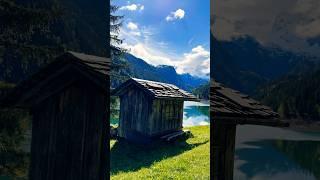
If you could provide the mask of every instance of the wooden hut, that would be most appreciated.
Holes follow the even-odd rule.
[[[2,106],[9,107],[18,107],[30,109],[33,117],[32,125],[31,160],[29,178],[33,180],[64,179],[84,179],[97,180],[106,179],[107,169],[106,170],[107,162],[108,145],[107,132],[107,122],[109,106],[109,75],[110,59],[89,55],[73,52],[66,52],[24,81],[19,84],[6,97],[2,102]]]
[[[119,129],[118,127],[119,136],[124,138],[133,140],[136,139],[140,139],[156,137],[173,132],[182,130],[183,110],[184,101],[196,101],[197,99],[195,96],[175,86],[175,85],[133,78],[131,78],[113,91],[112,94],[120,97],[120,106]]]
[[[218,179],[229,180],[233,179],[234,157],[235,146],[236,126],[243,124],[261,125],[270,126],[288,126],[288,124],[279,120],[277,113],[273,112],[271,108],[263,105],[257,101],[252,99],[247,95],[242,94],[238,91],[226,87],[212,80],[210,87],[210,117],[212,118],[213,126],[213,150],[211,154],[213,157],[213,170],[214,179]]]

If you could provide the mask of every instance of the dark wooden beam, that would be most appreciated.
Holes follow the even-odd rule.
[[[235,144],[236,126],[235,124],[230,124],[222,123],[218,121],[219,122],[214,122],[213,127],[214,127],[213,134],[213,157],[214,161],[213,166],[214,171],[213,172],[213,179],[222,180],[232,180],[233,178],[234,160]]]

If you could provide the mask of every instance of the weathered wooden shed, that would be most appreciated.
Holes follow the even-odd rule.
[[[119,136],[128,139],[142,138],[143,137],[149,138],[156,137],[176,131],[182,130],[183,114],[183,109],[184,101],[195,101],[198,99],[193,95],[175,86],[175,85],[133,78],[131,78],[113,91],[112,94],[120,97],[120,106],[119,129],[118,127]]]
[[[233,179],[234,157],[235,146],[236,126],[246,124],[272,126],[288,126],[288,124],[279,120],[277,113],[273,112],[271,108],[263,105],[250,97],[230,88],[228,88],[212,80],[210,87],[210,115],[213,126],[213,150],[211,154],[213,161],[213,170],[214,179],[230,180]]]
[[[107,163],[108,143],[107,134],[109,107],[109,79],[110,59],[73,52],[66,52],[28,78],[11,91],[2,102],[2,106],[9,107],[18,107],[30,109],[31,113],[33,117],[32,122],[31,159],[29,178],[33,180],[80,179],[86,179],[97,180],[106,179],[107,169],[106,170]]]

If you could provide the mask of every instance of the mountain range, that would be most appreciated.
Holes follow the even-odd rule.
[[[211,35],[211,77],[233,88],[253,96],[256,92],[257,88],[261,87],[271,80],[275,80],[283,76],[293,74],[301,74],[317,70],[319,67],[320,58],[304,54],[299,54],[276,47],[268,47],[261,44],[251,37],[247,36],[232,39],[231,41],[226,41],[218,40]]]
[[[156,81],[173,84],[181,88],[190,92],[194,89],[204,84],[208,83],[209,80],[204,79],[199,77],[193,76],[187,73],[183,74],[178,74],[173,66],[163,65],[154,66],[148,63],[142,59],[136,57],[129,53],[125,53],[121,58],[114,59],[115,63],[120,63],[120,61],[124,61],[127,66],[118,73],[128,77],[132,77],[149,80]],[[112,83],[112,86],[115,87],[119,85],[122,81]]]
[[[218,40],[211,36],[211,77],[228,86],[252,96],[269,106],[279,113],[282,118],[290,118],[306,120],[319,121],[320,117],[320,58],[315,56],[288,51],[277,47],[271,47],[265,46],[257,42],[254,38],[248,37],[243,37],[235,38],[230,41],[224,41]]]

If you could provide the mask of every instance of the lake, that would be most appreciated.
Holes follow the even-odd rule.
[[[193,126],[204,125],[208,125],[210,124],[209,113],[209,103],[199,102],[186,101],[185,103],[184,101],[184,106],[183,125],[184,127]]]
[[[202,125],[209,125],[210,122],[209,117],[209,104],[206,102],[198,102],[187,101],[185,102],[184,103],[183,127]],[[111,117],[110,123],[113,125],[117,125],[118,121],[118,113],[114,113],[115,115]],[[114,112],[117,111],[117,112],[120,110],[113,110]]]
[[[300,132],[286,129],[251,125],[245,125],[241,126],[237,126],[236,149],[235,155],[234,176],[235,180],[253,179],[258,180],[264,180],[268,179],[279,180],[287,179],[294,180],[313,180],[320,179],[320,132],[316,133]]]

